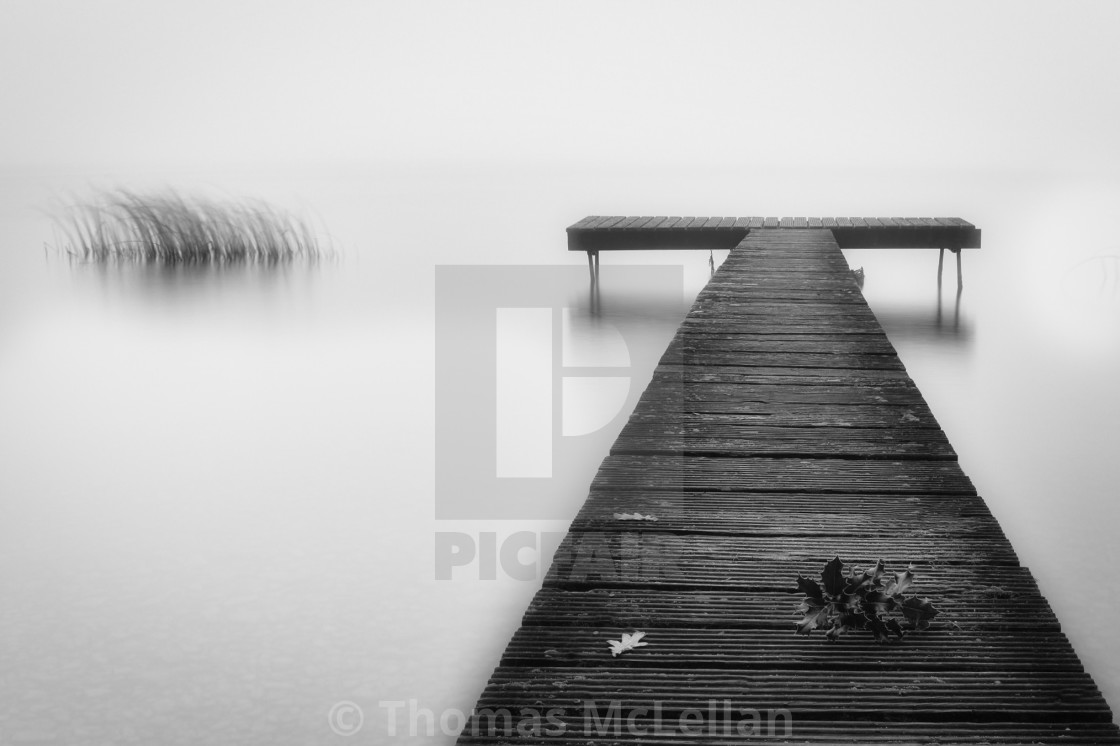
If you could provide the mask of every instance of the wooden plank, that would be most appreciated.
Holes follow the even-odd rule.
[[[811,428],[897,429],[901,426],[911,429],[926,429],[941,430],[939,425],[927,406],[915,404],[907,407],[849,404],[811,403],[807,404],[742,401],[682,401],[663,400],[645,400],[638,403],[629,422],[633,424],[654,423],[664,426],[669,418],[681,434],[699,431],[718,431],[721,425],[728,429],[753,425],[757,426]]]
[[[864,302],[862,294],[853,282],[852,287],[803,289],[795,287],[769,286],[745,287],[737,290],[720,292],[718,288],[713,289],[713,294],[718,294],[719,298],[731,301],[775,300],[791,304],[799,302],[817,302],[854,304],[862,306]]]
[[[830,334],[839,336],[862,335],[875,332],[877,322],[871,318],[862,319],[850,317],[841,320],[822,316],[797,318],[788,315],[740,313],[721,321],[719,328],[723,334],[738,334],[788,336]],[[685,326],[693,333],[702,334],[707,327],[686,322]],[[783,318],[788,319],[788,323],[783,323]]]
[[[717,327],[699,331],[693,328],[682,328],[670,344],[697,349],[715,347],[722,351],[733,351],[746,353],[765,352],[780,352],[895,355],[894,346],[882,335],[867,334],[861,335],[850,334],[843,336],[824,334],[801,333],[796,335],[778,334],[763,335],[746,333],[721,333]]]
[[[821,341],[819,334],[801,334],[803,341],[788,339],[772,339],[770,335],[731,335],[725,336],[692,334],[672,340],[667,348],[667,353],[701,356],[738,356],[737,362],[748,364],[755,355],[806,355],[878,358],[889,367],[894,367],[898,360],[892,349],[885,347],[882,340],[870,340],[861,335],[847,335],[835,341]]]
[[[870,493],[894,492],[909,495],[934,494],[975,494],[975,488],[956,463],[943,461],[768,458],[725,459],[702,457],[673,458],[669,457],[617,455],[604,460],[592,484],[593,488],[710,491],[774,491],[791,492]]]
[[[581,230],[589,227],[599,221],[600,216],[586,216],[571,226],[568,230]]]
[[[556,724],[538,725],[544,714],[519,720],[517,715],[495,721],[494,713],[485,711],[470,720],[458,742],[462,744],[485,744],[489,746],[524,746],[545,741],[563,746],[609,746],[701,743],[705,746],[737,746],[755,741],[782,746],[813,744],[860,744],[906,744],[923,746],[927,744],[1017,744],[1095,746],[1120,743],[1113,735],[1113,725],[1099,722],[1066,721],[1062,723],[966,720],[967,713],[961,713],[961,722],[907,720],[904,732],[895,721],[838,720],[825,718],[799,719],[782,709],[770,712],[747,708],[750,717],[735,718],[725,727],[720,719],[715,727],[704,726],[702,709],[699,721],[692,718],[683,721],[675,714],[622,711],[620,702],[619,718],[610,718],[602,711],[568,713],[562,708],[549,714],[555,718]],[[632,728],[622,721],[633,717]]]
[[[632,423],[624,430],[610,450],[611,455],[636,455],[797,458],[850,458],[896,460],[956,460],[957,456],[949,443],[938,436],[931,440],[919,436],[923,431],[890,431],[889,436],[872,429],[848,428],[740,427],[724,433],[710,426],[699,433],[670,434],[646,431]]]
[[[677,375],[658,372],[653,378],[641,398],[645,401],[725,402],[738,403],[742,402],[849,405],[867,405],[919,407],[928,412],[928,407],[915,387],[899,382],[890,382],[876,385],[859,382],[852,383],[848,391],[842,383],[814,377],[806,377],[802,380],[763,376],[740,376],[741,381],[709,380],[701,376],[684,379]]]
[[[667,374],[718,376],[763,376],[786,377],[799,379],[808,376],[818,376],[824,378],[847,378],[854,381],[910,380],[904,369],[869,369],[847,368],[805,367],[797,368],[761,365],[748,367],[741,367],[686,365],[663,357],[657,369]]]
[[[525,626],[546,626],[608,628],[613,634],[617,630],[653,630],[663,628],[726,629],[778,629],[792,636],[801,597],[794,591],[752,591],[719,589],[687,590],[668,588],[584,587],[572,589],[552,586],[540,589],[530,604],[523,620]],[[979,588],[948,598],[935,597],[935,604],[944,611],[930,626],[935,630],[953,630],[966,633],[993,631],[1013,631],[1028,634],[1060,632],[1060,626],[1044,597],[1037,595],[1007,595],[993,589]]]
[[[850,273],[846,274],[841,271],[844,267],[824,267],[814,272],[802,273],[790,270],[788,266],[772,269],[762,266],[739,266],[735,263],[726,263],[713,278],[706,290],[711,292],[741,290],[745,288],[772,287],[811,288],[829,288],[850,289],[853,283]]]
[[[679,713],[694,707],[697,699],[726,703],[730,711],[782,709],[795,702],[797,707],[835,719],[850,717],[851,696],[839,697],[837,676],[830,672],[799,671],[794,676],[782,676],[766,671],[688,671],[627,667],[608,669],[550,666],[538,671],[519,667],[498,668],[479,700],[479,708],[507,707],[515,711],[543,703],[582,715],[589,701],[608,702],[614,700],[625,713],[659,707],[662,713]],[[844,671],[844,689],[857,691],[862,720],[873,714],[882,721],[898,718],[957,719],[966,711],[977,719],[1008,718],[1031,721],[1076,714],[1080,719],[1106,721],[1109,709],[1090,678],[1085,673],[1066,671],[1004,671],[996,672],[972,671],[935,673]]]
[[[751,386],[763,385],[863,387],[880,388],[899,388],[909,391],[918,391],[913,381],[907,376],[892,372],[883,373],[850,371],[838,371],[833,375],[818,371],[798,373],[791,371],[776,373],[714,369],[708,370],[690,367],[676,371],[658,368],[652,376],[651,381],[681,381],[685,384],[739,384]]]
[[[742,375],[710,376],[702,374],[692,374],[686,377],[657,371],[643,394],[642,399],[677,399],[683,396],[687,400],[715,401],[720,400],[754,400],[774,402],[873,404],[924,404],[924,400],[915,385],[907,380],[888,379],[876,384],[808,376],[800,378]],[[796,338],[800,335],[774,334]]]
[[[753,368],[757,367],[772,368],[852,369],[869,370],[906,370],[897,357],[889,355],[859,355],[799,353],[756,353],[746,356],[737,352],[726,352],[708,349],[694,349],[686,347],[669,349],[662,361],[678,359],[684,364],[709,367],[718,366]]]
[[[742,324],[761,317],[791,318],[796,321],[808,321],[820,323],[878,322],[868,308],[859,304],[839,304],[814,301],[792,302],[782,302],[775,299],[715,298],[709,296],[698,298],[694,304],[691,313],[692,321],[699,321],[705,318],[718,318],[720,324]]]
[[[777,298],[768,298],[734,297],[705,295],[697,298],[690,313],[694,321],[708,317],[721,319],[719,323],[736,323],[742,320],[735,316],[760,315],[790,315],[798,317],[823,316],[825,320],[838,318],[875,321],[876,317],[865,304],[832,302],[827,298],[814,299],[784,300]]]
[[[616,524],[633,530],[570,532],[557,551],[543,584],[547,587],[583,588],[602,587],[691,590],[718,589],[757,593],[795,593],[798,574],[819,579],[822,566],[836,556],[865,568],[880,558],[897,571],[913,567],[921,580],[914,592],[939,599],[938,604],[956,604],[986,594],[1001,600],[1039,596],[1030,572],[1019,566],[1009,543],[992,540],[999,533],[928,532],[920,526],[897,529],[893,534],[865,535],[823,528],[816,534],[682,534],[658,531],[658,521],[619,519]],[[796,598],[783,618],[787,620],[802,598]],[[997,552],[984,544],[1002,544]]]
[[[632,526],[657,531],[690,534],[813,536],[860,533],[866,536],[894,535],[900,525],[918,526],[931,535],[1002,537],[1002,531],[979,496],[935,495],[917,497],[891,494],[845,495],[810,493],[669,493],[652,491],[594,490],[573,522],[571,531],[614,531]],[[633,521],[618,518],[636,513],[657,519]]]
[[[647,649],[635,649],[634,654],[613,659],[605,640],[631,630],[582,627],[528,626],[519,628],[502,658],[502,664],[515,666],[614,667],[717,670],[722,669],[782,671],[800,670],[953,672],[1042,671],[1081,672],[1081,664],[1064,634],[1053,629],[1030,633],[992,631],[979,635],[946,628],[911,634],[899,644],[883,645],[866,636],[853,635],[843,638],[838,645],[805,638],[780,629],[659,628],[648,637]]]

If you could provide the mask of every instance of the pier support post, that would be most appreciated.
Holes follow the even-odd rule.
[[[957,261],[957,271],[958,291],[963,288],[962,259],[962,252],[959,248],[954,250]]]
[[[962,257],[962,252],[960,248],[950,248],[949,250],[956,255],[957,273],[957,283],[958,291],[963,288]],[[939,248],[938,272],[937,281],[938,292],[940,293],[942,286],[944,255],[945,248]]]

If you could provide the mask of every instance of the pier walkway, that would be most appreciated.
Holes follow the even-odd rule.
[[[844,744],[1011,743],[1120,744],[1110,709],[1061,630],[1058,620],[956,459],[955,453],[865,301],[844,259],[834,230],[814,226],[768,227],[751,225],[698,298],[668,349],[628,423],[596,475],[588,497],[460,737],[460,744],[740,744],[746,742]],[[819,581],[824,564],[835,557],[867,569],[882,557],[891,577],[913,565],[913,595],[930,599],[941,612],[927,629],[881,644],[867,630],[851,630],[835,642],[796,633],[799,573]],[[615,657],[608,642],[641,631],[644,643]],[[944,234],[917,244],[954,248]]]

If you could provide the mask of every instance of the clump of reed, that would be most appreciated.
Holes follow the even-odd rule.
[[[172,190],[147,194],[122,189],[100,193],[97,199],[71,206],[55,219],[65,237],[64,250],[77,259],[92,262],[127,262],[182,265],[275,264],[301,260],[315,261],[325,256],[315,236],[305,223],[282,211],[260,201],[220,202],[198,197],[186,197]]]

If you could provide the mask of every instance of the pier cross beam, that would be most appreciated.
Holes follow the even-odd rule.
[[[598,256],[600,251],[636,250],[700,250],[729,249],[739,243],[752,230],[767,228],[830,230],[840,248],[935,248],[940,250],[938,277],[940,283],[943,252],[947,249],[957,255],[958,284],[962,283],[961,250],[980,248],[981,231],[972,224],[960,218],[820,217],[677,217],[655,216],[589,216],[567,228],[569,251],[586,251],[593,280],[598,274]]]

